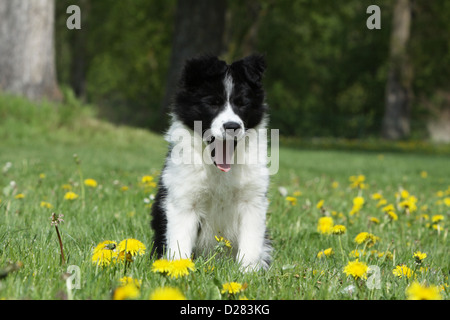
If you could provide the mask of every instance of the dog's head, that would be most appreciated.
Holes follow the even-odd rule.
[[[229,163],[233,155],[234,147],[234,142],[225,147],[226,141],[233,141],[241,139],[245,134],[246,130],[255,128],[263,121],[267,108],[264,102],[264,92],[262,84],[262,77],[267,65],[262,55],[252,55],[229,65],[216,57],[210,56],[195,58],[187,61],[183,70],[172,111],[180,121],[193,130],[195,121],[201,121],[204,139],[209,143],[215,143],[216,149],[222,149],[221,157],[213,154],[214,163],[224,172],[230,169]],[[220,143],[223,147],[219,148]]]

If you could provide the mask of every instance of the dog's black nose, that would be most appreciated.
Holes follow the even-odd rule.
[[[236,130],[241,129],[241,127],[239,123],[230,121],[231,122],[227,122],[223,124],[224,129],[227,130]]]

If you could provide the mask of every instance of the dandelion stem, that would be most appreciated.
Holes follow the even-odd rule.
[[[83,176],[80,164],[81,162],[77,154],[75,154],[73,155],[76,165],[77,165],[77,169],[80,180],[81,191],[82,205],[82,209],[86,208],[85,207],[85,191],[83,179]]]
[[[63,246],[61,236],[59,232],[58,225],[64,221],[62,218],[64,216],[61,214],[59,214],[57,218],[56,213],[52,213],[52,216],[50,217],[52,227],[54,224],[56,231],[60,247],[61,257],[61,261],[64,266],[65,262],[65,259],[63,250]]]
[[[203,263],[203,266],[205,266],[211,262],[215,257],[218,253],[218,251],[216,251],[207,261]]]
[[[59,231],[58,226],[55,226],[56,231],[58,238],[60,246],[61,256],[62,263],[64,266],[65,262],[65,259],[63,250],[63,246],[61,237]]]
[[[341,252],[342,257],[342,261],[344,261],[344,253],[341,240],[341,236],[339,234],[338,238],[339,240],[339,244]]]

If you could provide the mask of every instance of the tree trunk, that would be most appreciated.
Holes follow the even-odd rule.
[[[58,100],[62,97],[56,81],[54,38],[54,0],[12,0],[0,0],[0,89],[15,94],[22,95],[32,100],[38,100],[45,98],[52,100]]]
[[[412,92],[412,82],[413,74],[407,51],[407,46],[410,35],[411,13],[411,5],[410,0],[397,0],[394,9],[392,30],[390,48],[390,62],[389,71],[386,89],[385,104],[385,112],[382,125],[382,136],[387,139],[395,140],[405,138],[410,134],[410,112],[413,93]]]
[[[91,5],[90,0],[78,0],[77,4],[81,9],[81,22],[82,30],[74,30],[70,33],[72,37],[70,45],[71,49],[71,61],[70,84],[76,96],[82,100],[86,100],[86,80],[88,65],[87,48],[86,48],[89,29],[89,25],[88,24]]]
[[[226,0],[179,0],[177,4],[173,42],[165,94],[161,108],[161,116],[164,120],[167,113],[176,89],[181,70],[184,64],[185,60],[202,54],[207,54],[220,55],[224,47],[223,40],[225,26]]]

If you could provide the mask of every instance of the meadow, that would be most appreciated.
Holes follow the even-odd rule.
[[[223,239],[217,239],[217,251],[212,255],[185,262],[176,267],[150,256],[152,236],[150,210],[167,146],[161,136],[142,129],[115,126],[97,119],[90,108],[72,100],[58,107],[42,102],[38,107],[20,98],[0,95],[0,299],[155,299],[159,298],[281,300],[309,299],[328,300],[357,299],[449,299],[449,261],[448,238],[450,203],[450,169],[448,152],[415,152],[413,143],[409,151],[323,149],[288,147],[281,144],[279,172],[271,178],[270,205],[267,222],[274,249],[272,266],[267,272],[242,273],[237,265],[227,254],[228,247],[234,245]],[[60,217],[63,221],[51,220],[52,213]],[[63,247],[63,260],[58,233]]]

